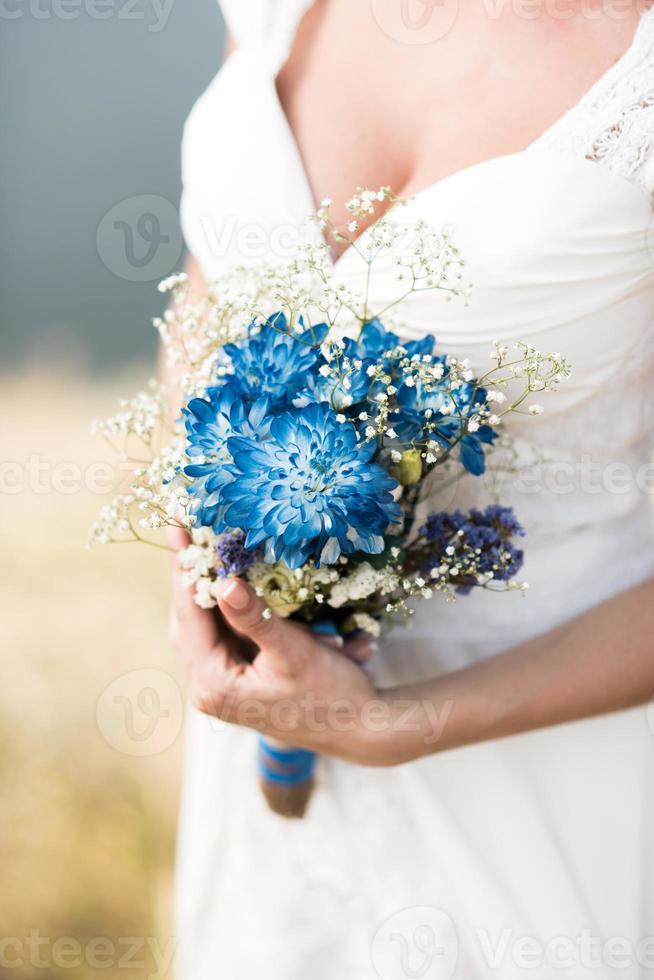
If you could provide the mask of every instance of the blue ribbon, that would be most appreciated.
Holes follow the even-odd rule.
[[[312,623],[311,630],[314,634],[325,636],[338,636],[339,632],[335,624],[330,620],[323,620]]]
[[[258,763],[260,775],[264,780],[290,786],[305,782],[312,778],[318,756],[312,751],[299,748],[291,748],[286,749],[275,746],[271,746],[263,735],[259,735],[259,742]],[[311,631],[319,635],[339,635],[335,624],[330,620],[323,620],[312,623]]]
[[[308,781],[313,775],[317,758],[317,754],[309,750],[293,748],[285,749],[269,745],[264,736],[259,735],[259,751],[258,755],[259,771],[263,779],[285,785],[295,785]]]

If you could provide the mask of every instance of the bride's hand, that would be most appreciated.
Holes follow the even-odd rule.
[[[192,703],[198,710],[231,723],[253,728],[285,742],[365,765],[389,765],[395,763],[391,726],[383,723],[389,712],[383,696],[377,692],[360,664],[374,652],[374,644],[365,637],[352,640],[339,650],[332,642],[313,635],[307,627],[274,616],[264,618],[265,605],[247,584],[237,579],[225,579],[219,601],[220,614],[200,608],[194,601],[192,590],[184,585],[176,556],[174,560],[175,595],[171,629],[173,642],[186,665]],[[177,539],[176,548],[185,543]]]

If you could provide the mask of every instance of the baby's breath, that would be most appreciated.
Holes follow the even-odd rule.
[[[462,441],[484,432],[484,426],[500,430],[510,412],[540,416],[544,406],[533,398],[553,392],[571,369],[560,353],[543,354],[530,344],[493,344],[491,368],[478,379],[469,360],[413,352],[396,337],[409,335],[410,309],[405,303],[413,294],[430,291],[444,300],[469,300],[463,260],[449,231],[406,220],[404,204],[387,186],[374,190],[360,187],[346,204],[347,220],[341,228],[333,222],[331,199],[323,200],[314,217],[315,230],[288,263],[228,268],[203,296],[193,295],[186,274],[168,276],[158,288],[171,297],[168,311],[154,320],[174,387],[152,380],[147,388],[119,404],[117,413],[94,426],[131,469],[127,489],[104,506],[90,531],[90,543],[141,541],[156,544],[159,531],[169,525],[187,530],[191,543],[179,554],[186,584],[193,586],[197,603],[207,609],[216,604],[221,567],[217,555],[218,537],[211,528],[197,526],[186,468],[189,463],[183,420],[171,406],[181,395],[184,405],[225,381],[234,370],[225,348],[265,328],[276,329],[272,314],[283,312],[288,333],[303,344],[315,325],[325,323],[328,329],[320,344],[321,362],[316,377],[331,393],[331,405],[341,425],[356,424],[359,443],[376,443],[378,460],[395,476],[404,513],[411,514],[426,476],[437,468],[444,481],[461,477],[455,455]],[[496,567],[481,573],[479,553],[455,540],[429,571],[411,566],[399,534],[373,563],[343,556],[335,566],[316,568],[314,562],[292,572],[282,563],[253,562],[244,575],[272,611],[311,619],[328,609],[332,615],[350,614],[350,626],[377,636],[381,619],[411,615],[411,601],[438,592],[451,600],[462,582],[485,588],[498,586],[512,555],[498,552]],[[344,338],[356,339],[370,322],[380,317],[396,331],[392,345],[370,364],[353,355]],[[403,427],[400,398],[410,392],[433,406],[422,410],[419,436]],[[381,260],[391,265],[394,292],[375,305],[372,269]],[[351,249],[362,275],[342,280],[332,250]],[[194,464],[230,462],[226,448],[207,455],[193,455]],[[503,582],[503,587],[526,590],[526,583]]]

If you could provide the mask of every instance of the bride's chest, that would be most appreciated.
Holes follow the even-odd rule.
[[[303,159],[314,201],[329,196],[334,201],[333,214],[344,221],[347,217],[340,202],[348,200],[355,186],[388,186],[407,197],[454,172],[486,159],[519,151],[532,143],[582,97],[626,50],[636,28],[637,11],[619,21],[581,18],[556,22],[550,17],[529,20],[515,16],[489,17],[479,5],[427,4],[421,17],[407,4],[379,2],[352,5],[348,0],[331,0],[313,5],[303,19],[289,55],[276,80],[280,103]]]
[[[446,302],[436,293],[413,295],[401,312],[403,333],[413,336],[432,331],[450,352],[470,357],[476,367],[485,368],[492,339],[530,341],[541,349],[560,350],[574,363],[575,375],[567,389],[578,399],[607,382],[650,329],[654,318],[654,237],[651,203],[641,187],[621,175],[564,148],[536,145],[528,151],[503,155],[460,170],[420,191],[396,216],[403,222],[427,221],[438,228],[448,228],[465,261],[465,276],[472,289],[470,303]],[[196,106],[188,122],[183,146],[185,191],[182,216],[187,243],[211,279],[230,265],[289,261],[307,236],[306,217],[315,209],[307,171],[270,76],[252,52],[240,51],[232,58]],[[378,261],[370,284],[372,311],[383,310],[397,295],[396,271],[391,261]],[[352,289],[363,288],[367,271],[352,248],[337,261],[333,273]]]

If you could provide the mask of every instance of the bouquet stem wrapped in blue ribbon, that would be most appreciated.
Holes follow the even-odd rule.
[[[95,541],[145,539],[150,531],[171,524],[189,529],[192,542],[181,557],[199,605],[214,606],[217,580],[233,575],[245,578],[268,603],[267,615],[290,616],[317,630],[331,629],[344,637],[362,630],[376,636],[399,617],[410,615],[413,601],[442,593],[447,599],[479,589],[501,591],[526,587],[514,579],[524,559],[516,540],[524,533],[511,509],[493,501],[473,510],[428,508],[443,488],[484,473],[509,413],[539,414],[542,409],[529,400],[534,392],[551,392],[570,369],[560,354],[542,354],[527,344],[494,345],[490,370],[477,371],[467,362],[438,349],[433,335],[391,330],[385,321],[394,305],[400,310],[414,292],[432,290],[436,322],[439,298],[466,298],[458,252],[447,237],[423,225],[404,227],[388,213],[357,244],[366,288],[359,295],[337,281],[323,244],[308,245],[283,269],[241,269],[227,275],[200,301],[190,297],[183,275],[163,284],[173,292],[172,308],[158,326],[184,393],[181,417],[169,422],[166,387],[156,385],[126,405],[125,410],[100,428],[112,440],[145,446],[151,457],[135,468],[132,488],[103,510],[91,534]],[[314,753],[262,739],[259,746],[259,767],[266,798],[273,809],[290,816],[303,815],[315,776]],[[375,310],[370,292],[371,270],[380,252],[393,252],[398,270],[398,301]],[[378,192],[360,190],[349,206],[357,222],[391,195],[384,189]],[[319,226],[333,233],[326,204],[318,213]]]

